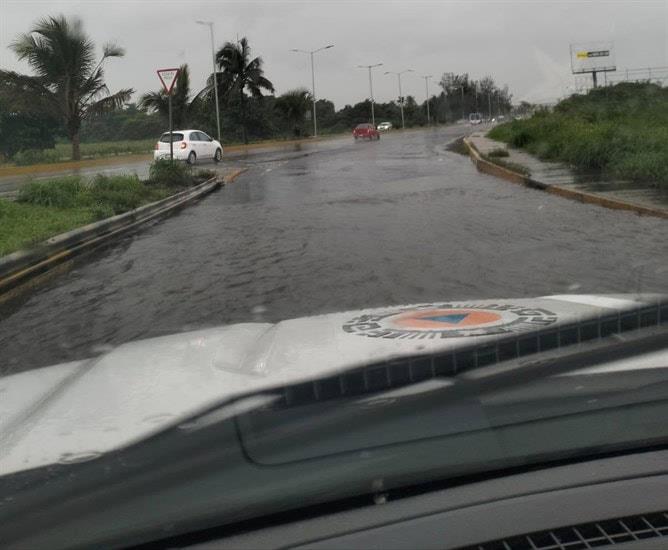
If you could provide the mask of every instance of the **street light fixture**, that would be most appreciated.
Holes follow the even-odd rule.
[[[376,127],[375,123],[374,100],[373,92],[372,79],[371,69],[376,67],[383,66],[383,62],[371,65],[358,65],[357,68],[364,68],[368,69],[368,73],[370,90],[371,108],[372,122],[374,128]]]
[[[432,75],[421,75],[421,76],[425,81],[426,98],[427,120],[427,124],[429,127],[430,123],[430,114],[429,97],[429,93],[428,80],[434,76]]]
[[[387,71],[384,73],[385,75],[392,74],[396,75],[398,79],[399,99],[401,115],[402,123],[402,129],[405,129],[405,124],[403,104],[404,103],[402,95],[401,82],[401,75],[408,72],[414,72],[414,69],[406,69],[406,70],[398,72],[391,71]]]
[[[298,49],[292,49],[289,51],[300,53],[309,54],[310,56],[312,77],[312,90],[313,112],[313,127],[314,137],[317,137],[317,127],[316,104],[315,82],[314,73],[314,54],[321,51],[334,47],[335,45],[331,44],[311,51]]]
[[[215,57],[214,35],[213,26],[214,28],[214,23],[210,21],[205,21],[197,20],[196,23],[201,25],[208,26],[210,31],[212,54],[213,80],[215,103],[215,107],[217,127],[217,137],[219,142],[222,143],[221,136],[220,118],[218,93],[217,76]]]

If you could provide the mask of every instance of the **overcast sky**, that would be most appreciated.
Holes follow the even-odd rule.
[[[111,60],[107,66],[107,81],[111,90],[131,86],[140,93],[160,87],[155,69],[189,63],[193,89],[200,89],[210,71],[211,62],[208,29],[194,23],[198,19],[214,21],[216,46],[246,35],[255,54],[263,57],[266,76],[275,84],[277,94],[299,86],[311,87],[310,65],[306,55],[289,52],[292,47],[310,50],[331,43],[336,47],[316,54],[316,94],[334,101],[337,108],[369,97],[367,71],[355,67],[360,64],[385,63],[373,73],[376,101],[388,101],[398,96],[396,76],[384,76],[382,71],[416,70],[402,78],[404,95],[413,94],[421,102],[425,93],[424,81],[416,75],[432,74],[436,83],[443,72],[468,72],[474,79],[489,74],[500,84],[508,84],[516,100],[548,101],[564,95],[575,82],[570,73],[569,43],[614,40],[618,68],[655,67],[668,65],[668,1],[562,1],[558,0],[492,1],[412,1],[386,1],[316,0],[302,1],[100,0],[72,1],[0,0],[0,67],[29,73],[29,66],[19,62],[7,47],[19,32],[26,32],[40,16],[62,13],[79,16],[98,47],[111,40],[126,48],[126,58]]]

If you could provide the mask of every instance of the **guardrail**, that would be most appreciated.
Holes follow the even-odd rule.
[[[171,212],[221,187],[221,181],[216,177],[198,185],[156,202],[145,205],[131,211],[87,225],[53,237],[28,250],[21,250],[0,258],[0,294],[10,290],[47,271],[59,264],[85,251],[90,250],[142,224]]]

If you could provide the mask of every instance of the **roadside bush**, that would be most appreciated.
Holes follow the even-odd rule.
[[[611,170],[617,175],[622,178],[634,180],[655,182],[661,187],[668,190],[668,151],[639,151],[634,154],[619,158],[614,160],[611,166]]]
[[[556,160],[568,163],[578,169],[598,172],[607,177],[626,179],[649,183],[663,187],[668,187],[668,90],[654,84],[644,83],[624,83],[594,90],[585,95],[575,95],[559,103],[551,112],[546,110],[539,111],[530,118],[497,126],[488,133],[490,137],[524,149],[546,160]]]
[[[157,185],[162,185],[170,187],[179,187],[192,185],[193,179],[190,168],[185,164],[179,161],[171,161],[167,159],[158,159],[151,164],[149,171],[149,179],[146,183]]]
[[[93,180],[90,185],[90,194],[93,202],[106,208],[110,209],[115,214],[121,213],[138,207],[144,202],[146,194],[146,189],[136,175],[115,176],[111,177],[99,174]]]
[[[110,205],[106,204],[97,204],[92,208],[91,213],[93,217],[96,221],[112,217],[117,214],[114,210]]]
[[[80,177],[76,176],[58,178],[46,181],[32,181],[22,186],[19,190],[17,201],[37,205],[61,208],[73,208],[90,204],[90,199],[88,191]]]

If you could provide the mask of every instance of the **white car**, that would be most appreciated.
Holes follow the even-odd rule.
[[[377,130],[380,131],[388,131],[392,129],[392,124],[389,122],[382,122],[377,126]]]
[[[172,131],[173,151],[173,157],[177,160],[183,160],[191,164],[204,159],[212,159],[217,163],[222,160],[223,152],[223,148],[221,144],[203,132],[198,130],[176,130]],[[165,132],[156,144],[154,152],[154,159],[168,159],[170,156],[170,132]]]

